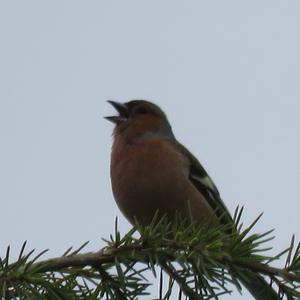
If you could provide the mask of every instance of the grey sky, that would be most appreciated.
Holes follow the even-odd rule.
[[[28,240],[29,247],[39,250],[51,248],[50,256],[60,255],[71,245],[77,246],[90,239],[89,250],[95,250],[103,244],[100,238],[108,236],[113,230],[115,216],[118,215],[122,232],[126,232],[130,227],[117,208],[111,194],[109,174],[109,163],[112,125],[102,118],[113,111],[104,100],[110,99],[125,101],[136,97],[154,101],[166,111],[177,137],[201,160],[220,190],[224,200],[232,212],[238,204],[245,205],[244,221],[249,224],[261,211],[266,212],[255,230],[260,231],[276,228],[275,253],[287,246],[293,232],[300,239],[299,221],[300,173],[300,1],[295,1],[104,1],[27,1],[0,1],[0,178],[1,186],[0,251],[2,255],[9,243],[15,255],[24,240]],[[223,297],[223,299],[251,299],[245,292],[245,297]]]

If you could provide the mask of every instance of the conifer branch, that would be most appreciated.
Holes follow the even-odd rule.
[[[149,269],[156,278],[157,267],[163,270],[170,279],[169,287],[163,299],[171,299],[173,284],[177,283],[180,289],[180,293],[192,299],[218,299],[225,293],[229,293],[228,284],[233,284],[240,290],[239,276],[243,276],[243,269],[262,275],[271,282],[274,289],[282,299],[300,299],[300,245],[295,246],[294,236],[288,248],[274,257],[262,255],[261,252],[270,240],[270,232],[263,234],[253,234],[249,233],[256,221],[243,231],[240,225],[236,223],[232,235],[223,234],[229,230],[222,225],[212,226],[212,224],[183,226],[183,221],[176,224],[169,224],[164,219],[145,227],[138,225],[122,238],[116,226],[115,234],[106,241],[106,246],[97,252],[81,253],[83,246],[72,252],[71,248],[66,251],[63,256],[44,260],[40,260],[45,251],[33,257],[33,250],[25,254],[26,243],[22,246],[18,260],[10,263],[9,247],[5,257],[0,259],[0,299],[40,299],[41,295],[46,299],[99,299],[103,297],[109,299],[135,299],[142,295],[147,294]],[[286,260],[284,267],[280,268],[271,265],[273,261],[282,258],[285,254]],[[163,276],[157,276],[160,281],[160,289],[162,289]],[[140,232],[140,237],[136,237],[136,231]],[[235,219],[240,221],[240,215]]]

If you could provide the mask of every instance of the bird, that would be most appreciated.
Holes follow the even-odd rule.
[[[166,115],[160,107],[152,102],[144,100],[131,100],[124,103],[108,100],[109,104],[117,111],[118,115],[104,117],[115,125],[113,132],[113,143],[111,153],[110,175],[113,195],[119,208],[130,223],[134,224],[136,220],[142,224],[149,224],[155,215],[171,218],[178,214],[187,217],[191,217],[193,221],[204,222],[216,217],[221,224],[233,224],[233,219],[221,197],[216,185],[198,160],[185,146],[178,142]],[[248,279],[240,279],[256,300],[271,300],[280,299],[278,295],[269,285],[262,276],[246,270]]]

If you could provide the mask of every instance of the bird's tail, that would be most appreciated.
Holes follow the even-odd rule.
[[[243,278],[239,278],[242,284],[243,284],[256,300],[280,300],[281,298],[270,285],[266,281],[261,275],[253,273],[253,272],[246,270],[244,274]]]

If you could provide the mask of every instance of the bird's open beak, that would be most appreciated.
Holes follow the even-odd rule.
[[[119,114],[119,116],[113,116],[103,117],[107,120],[117,125],[121,123],[126,122],[129,116],[129,111],[126,105],[126,104],[121,103],[110,100],[106,101],[111,104],[117,111]]]

